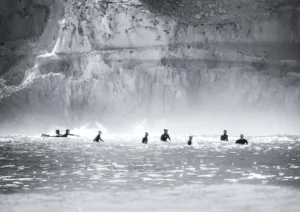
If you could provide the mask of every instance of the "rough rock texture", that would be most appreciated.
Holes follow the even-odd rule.
[[[152,12],[157,12],[175,18],[177,18],[181,21],[191,23],[220,23],[237,22],[242,19],[250,20],[254,18],[261,18],[264,16],[268,16],[268,13],[278,12],[278,9],[288,6],[296,7],[300,5],[300,2],[296,0],[139,0],[149,7]]]
[[[212,132],[226,128],[239,131],[245,130],[249,133],[260,133],[263,128],[265,133],[299,132],[300,104],[299,75],[300,41],[300,10],[295,1],[251,1],[159,1],[107,1],[85,0],[79,1],[28,1],[25,6],[29,20],[16,15],[15,11],[25,7],[7,2],[1,5],[1,24],[10,27],[13,36],[9,36],[1,27],[0,65],[0,108],[1,130],[7,130],[12,126],[31,126],[38,122],[41,127],[47,127],[53,124],[78,125],[87,122],[97,121],[114,128],[128,126],[137,121],[147,119],[149,125],[156,127],[168,126],[181,130],[201,128],[202,132]],[[9,24],[9,19],[2,18],[10,15],[19,21]],[[28,27],[20,31],[20,25]]]

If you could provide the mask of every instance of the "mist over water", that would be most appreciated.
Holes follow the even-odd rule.
[[[40,119],[35,119],[31,121],[22,120],[19,124],[11,124],[1,129],[0,134],[2,136],[23,134],[29,136],[40,136],[42,133],[53,134],[57,128],[63,133],[67,128],[81,136],[91,136],[96,135],[97,131],[101,130],[106,134],[122,134],[143,136],[146,131],[153,135],[159,135],[163,133],[163,129],[168,129],[171,134],[181,135],[185,134],[195,135],[207,135],[205,134],[220,135],[226,129],[230,135],[237,135],[244,134],[248,136],[274,135],[281,134],[299,135],[300,126],[298,116],[289,114],[272,113],[252,112],[232,112],[217,110],[214,112],[207,110],[202,113],[181,113],[149,117],[147,118],[135,118],[135,116],[125,115],[106,117],[97,121],[86,121],[82,120],[78,121],[68,121],[56,120],[50,117],[44,116]]]
[[[145,132],[149,132],[152,135],[159,135],[163,133],[163,129],[168,129],[171,134],[182,135],[204,135],[208,134],[215,135],[220,135],[226,129],[230,135],[237,135],[244,134],[248,136],[259,136],[283,134],[298,135],[300,134],[298,117],[292,116],[280,116],[277,112],[273,115],[257,112],[256,114],[250,113],[246,114],[226,113],[228,112],[222,113],[219,110],[218,113],[207,114],[178,115],[169,115],[169,117],[157,117],[153,120],[152,118],[146,118],[142,119],[123,116],[121,121],[119,117],[105,118],[104,122],[96,121],[86,122],[82,120],[77,122],[76,121],[67,123],[51,119],[44,115],[43,120],[44,124],[38,124],[38,120],[34,120],[33,122],[22,121],[21,124],[11,124],[1,129],[0,136],[16,135],[39,136],[43,133],[54,134],[55,130],[58,129],[63,133],[67,128],[81,136],[92,136],[97,134],[97,131],[101,130],[107,134],[112,134],[116,135],[120,134],[135,135],[143,136]]]
[[[299,98],[300,94],[297,77],[289,76],[281,80],[272,75],[257,73],[251,68],[248,73],[243,70],[232,70],[224,67],[216,70],[212,69],[208,71],[204,68],[202,69],[197,66],[192,69],[179,69],[175,67],[167,68],[160,63],[155,62],[153,67],[149,63],[148,67],[139,67],[138,63],[134,69],[129,69],[120,64],[113,63],[112,67],[101,66],[102,59],[96,59],[88,57],[85,66],[79,69],[80,76],[76,76],[73,69],[64,71],[63,66],[58,65],[59,73],[40,75],[42,70],[49,70],[57,61],[50,58],[49,64],[28,72],[39,73],[30,81],[25,80],[20,86],[15,87],[16,92],[2,98],[0,132],[5,135],[22,133],[28,135],[46,131],[55,126],[59,126],[63,128],[78,128],[85,125],[93,125],[96,121],[112,132],[131,133],[141,122],[145,131],[160,132],[165,128],[172,129],[173,132],[183,133],[214,134],[219,133],[226,129],[234,134],[263,135],[283,133],[292,134],[300,134]],[[89,72],[99,66],[100,70],[97,77]],[[72,58],[70,64],[78,63],[78,58]],[[115,51],[113,55],[124,54]],[[198,61],[200,67],[202,61]]]

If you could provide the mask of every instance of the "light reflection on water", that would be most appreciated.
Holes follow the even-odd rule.
[[[199,212],[197,211],[214,212],[292,212],[300,210],[300,202],[299,204],[300,195],[298,191],[272,186],[231,184],[233,185],[193,185],[170,188],[147,189],[131,191],[105,191],[93,192],[85,191],[59,192],[48,194],[38,194],[34,193],[20,195],[22,194],[4,195],[0,196],[0,206],[2,212],[51,212],[55,211],[63,212],[86,211],[90,212],[105,211],[165,211],[169,212],[180,211]]]
[[[122,142],[107,141],[106,143],[93,143],[78,139],[11,139],[3,139],[0,143],[0,192],[7,195],[0,195],[0,207],[6,211],[33,211],[33,206],[36,211],[97,211],[102,208],[115,211],[134,210],[180,211],[184,210],[195,211],[202,209],[206,211],[284,211],[298,211],[300,207],[299,199],[300,177],[300,144],[299,140],[276,141],[260,143],[256,141],[248,146],[238,146],[228,143],[201,141],[190,147],[178,142],[163,144],[156,142],[144,145],[138,141]]]
[[[290,185],[294,187],[300,187],[300,142],[284,142],[252,143],[248,146],[238,146],[227,143],[213,142],[201,142],[194,147],[190,147],[177,143],[162,144],[158,143],[146,145],[146,146],[134,141],[125,143],[110,142],[100,143],[83,142],[79,139],[30,139],[25,141],[15,140],[4,141],[0,143],[1,147],[0,156],[0,191],[4,193],[37,192],[84,190],[105,190],[112,189],[127,190],[145,188],[181,186],[187,184],[211,184],[234,183],[285,185]]]

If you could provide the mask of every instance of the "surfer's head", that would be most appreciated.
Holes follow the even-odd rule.
[[[69,134],[70,132],[70,130],[68,129],[66,129],[66,133]]]
[[[224,134],[226,135],[227,134],[227,130],[224,130]]]
[[[244,137],[243,133],[242,135],[241,133],[240,138],[243,139]]]
[[[166,129],[164,129],[164,133],[168,133],[168,130]]]
[[[101,135],[102,133],[102,131],[98,131],[98,134]]]
[[[145,132],[145,136],[148,136],[150,134],[147,132]]]
[[[56,130],[56,135],[59,135],[60,134],[60,130]]]

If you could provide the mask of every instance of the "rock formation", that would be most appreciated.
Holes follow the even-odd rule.
[[[53,125],[78,126],[84,123],[97,121],[111,128],[121,128],[128,127],[141,120],[145,120],[153,128],[167,125],[181,130],[199,129],[202,133],[221,131],[225,128],[248,131],[250,133],[295,133],[299,132],[300,104],[299,64],[300,52],[300,9],[298,1],[268,0],[197,0],[151,0],[129,1],[113,0],[109,1],[91,0],[36,0],[20,1],[2,0],[0,4],[0,120],[0,131],[7,133],[14,128],[18,130],[36,127],[43,129]]]

